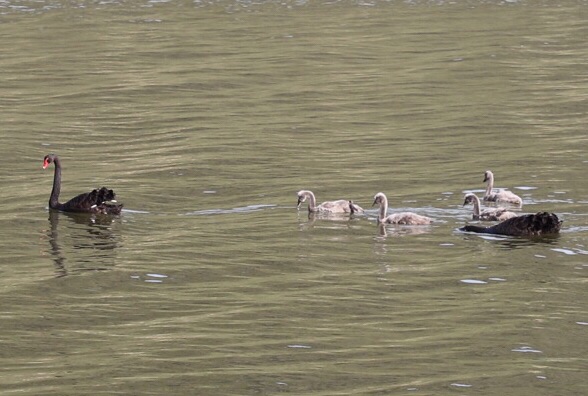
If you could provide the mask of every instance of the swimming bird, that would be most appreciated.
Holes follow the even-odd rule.
[[[558,219],[557,214],[545,212],[537,212],[539,213],[523,215],[511,218],[492,226],[488,227],[469,225],[460,228],[461,231],[481,233],[496,234],[514,236],[537,236],[549,234],[555,234],[559,233],[563,221]]]
[[[364,211],[360,206],[349,200],[326,201],[317,206],[315,196],[313,192],[309,190],[300,190],[297,194],[298,197],[297,208],[300,208],[301,204],[309,199],[308,208],[309,213],[339,214],[349,214],[360,213]]]
[[[463,206],[469,204],[473,204],[473,213],[472,217],[474,220],[491,221],[502,221],[517,216],[517,214],[509,211],[505,208],[486,208],[482,210],[480,208],[480,200],[476,195],[472,193],[465,194]]]
[[[389,224],[414,225],[426,225],[432,223],[434,219],[411,212],[403,212],[397,213],[387,216],[388,204],[388,200],[385,194],[379,191],[374,197],[374,201],[372,206],[378,204],[380,208],[378,219],[378,223]]]
[[[54,154],[49,154],[44,157],[43,166],[44,170],[53,162],[55,166],[53,186],[49,200],[49,207],[52,209],[68,212],[104,214],[116,215],[121,213],[123,204],[116,204],[116,195],[113,190],[103,187],[99,189],[95,189],[90,192],[80,194],[64,203],[59,203],[59,198],[61,186],[61,164],[58,156]]]
[[[523,202],[522,198],[510,191],[504,190],[500,190],[494,193],[493,190],[494,176],[491,170],[487,170],[484,175],[483,182],[487,182],[487,185],[484,197],[483,196],[484,201],[496,202],[498,203],[502,202],[509,203],[521,206]]]

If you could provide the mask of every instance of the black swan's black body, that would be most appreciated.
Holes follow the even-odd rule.
[[[552,234],[557,234],[560,230],[562,222],[554,213],[542,212],[519,216],[511,218],[493,226],[487,227],[471,225],[465,226],[459,229],[463,231],[482,233],[516,236],[536,236]]]
[[[88,213],[117,215],[122,211],[123,204],[114,204],[116,196],[113,190],[102,187],[99,189],[95,189],[88,193],[83,193],[75,197],[64,203],[59,203],[59,199],[61,184],[61,166],[59,158],[53,154],[49,154],[44,157],[43,169],[46,169],[51,163],[55,163],[55,169],[53,187],[49,201],[49,207],[52,209],[68,212]]]

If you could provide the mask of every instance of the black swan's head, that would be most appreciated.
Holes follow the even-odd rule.
[[[44,169],[45,169],[58,157],[54,154],[49,154],[44,157],[43,168]]]

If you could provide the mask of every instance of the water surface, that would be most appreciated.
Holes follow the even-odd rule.
[[[586,2],[297,2],[7,2],[0,3],[1,124],[0,294],[0,389],[7,394],[223,394],[387,394],[577,395],[587,393],[587,211],[586,12]],[[523,212],[554,211],[566,221],[560,237],[536,240],[463,234],[456,230],[471,219],[471,207],[461,207],[465,191],[482,192],[484,170],[495,172],[497,186],[511,189],[524,198]],[[47,211],[53,171],[41,169],[43,155],[55,151],[64,163],[62,195],[65,199],[103,184],[115,189],[126,207],[121,217],[104,219]],[[352,219],[311,217],[296,208],[296,190],[312,189],[320,200],[349,198],[369,209],[366,215]],[[371,202],[378,191],[387,193],[392,211],[411,210],[437,219],[430,227],[377,227]]]

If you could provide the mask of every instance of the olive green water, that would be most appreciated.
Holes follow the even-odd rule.
[[[510,2],[489,1],[425,2],[104,2],[8,1],[0,3],[0,242],[0,393],[24,395],[240,395],[289,393],[301,395],[579,395],[588,394],[588,182],[587,3],[580,1]],[[508,187],[525,198],[524,212],[553,211],[565,220],[561,236],[549,239],[492,238],[455,231],[470,219],[471,207],[461,207],[464,191],[482,192],[484,170],[493,169],[498,187]],[[49,213],[47,205],[53,174],[41,168],[43,155],[57,152],[63,163],[62,201],[103,184],[115,189],[126,210],[115,219]],[[350,219],[311,218],[295,208],[297,190],[312,189],[320,200],[349,198],[369,209],[367,215]],[[378,229],[371,203],[378,190],[387,193],[394,211],[408,209],[436,218],[434,226]]]

